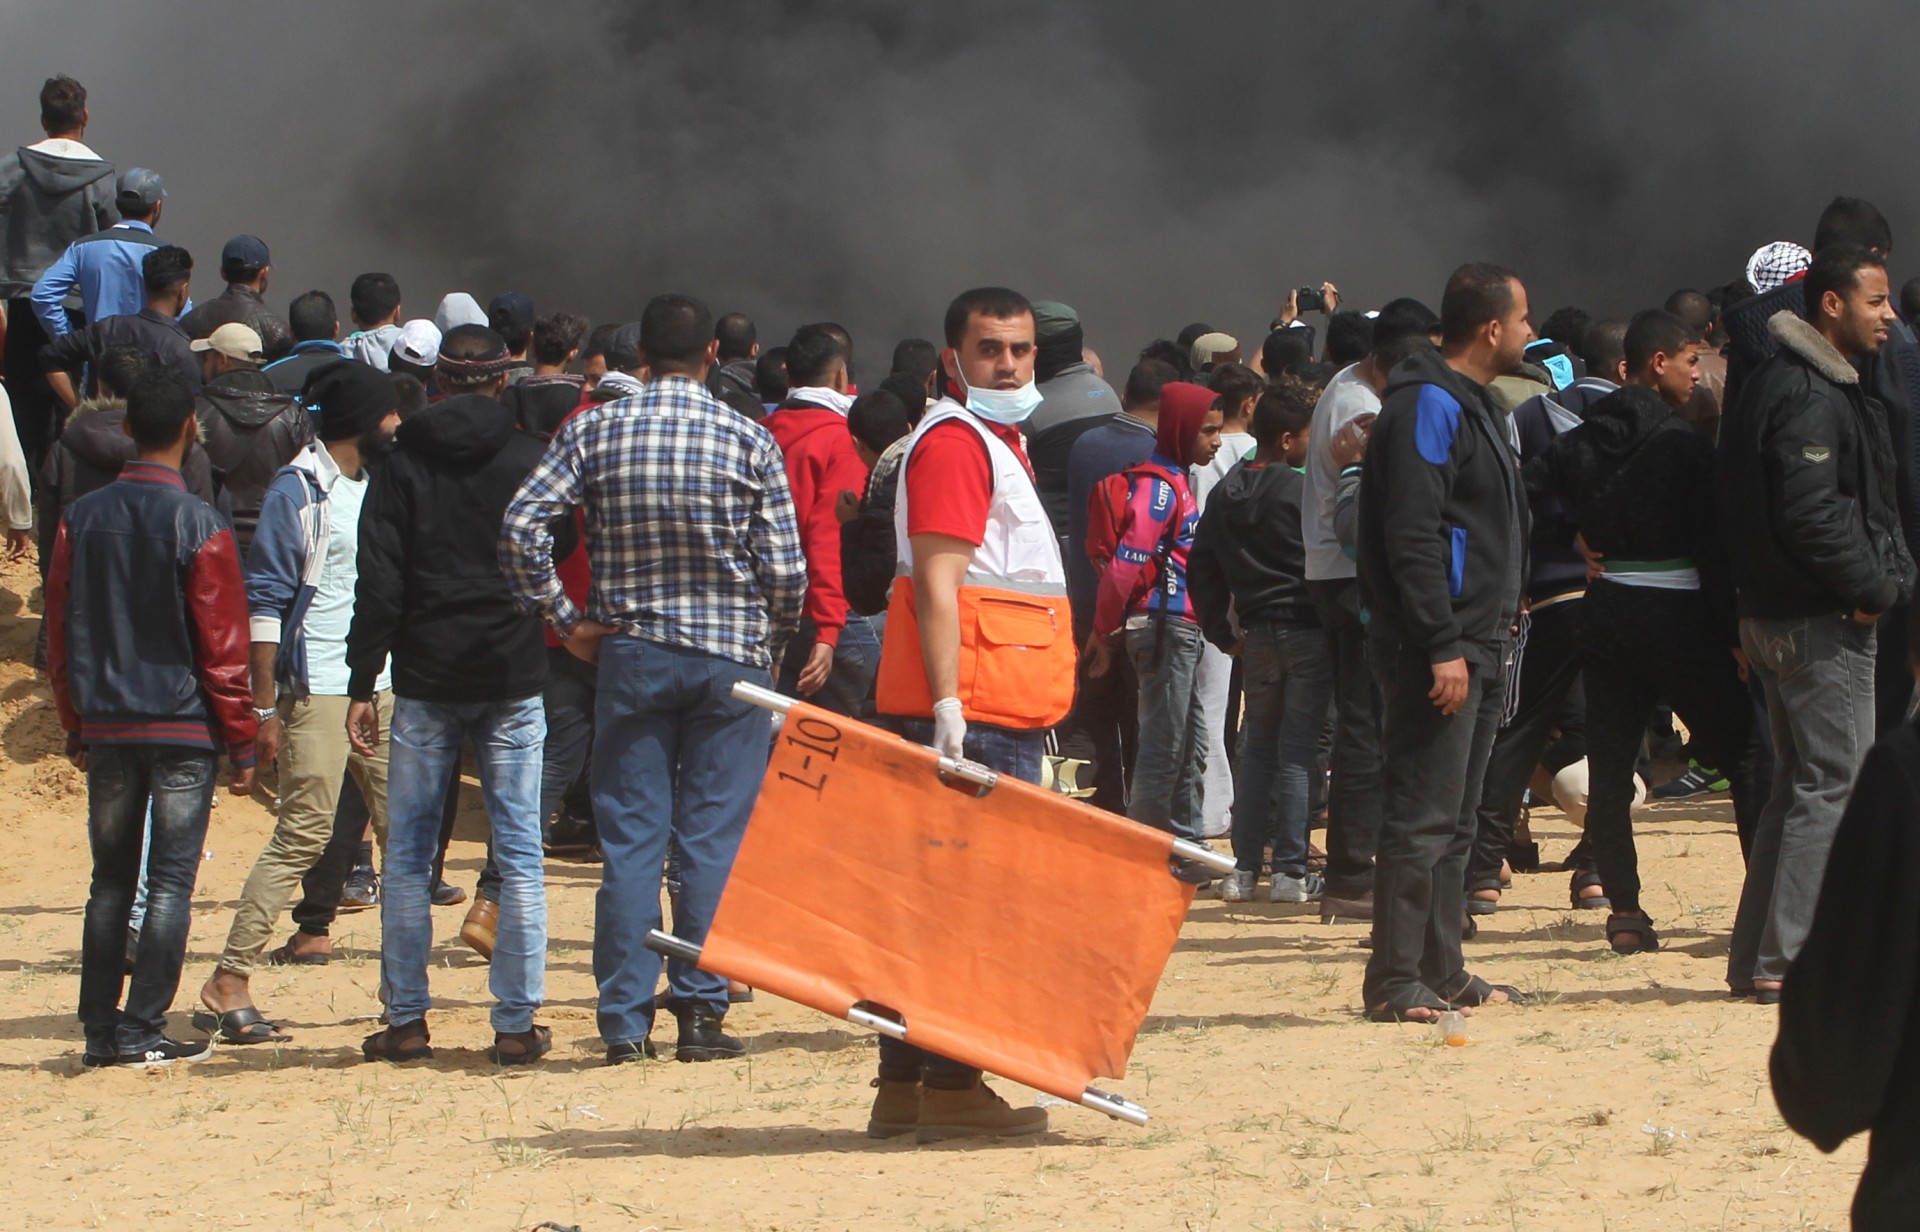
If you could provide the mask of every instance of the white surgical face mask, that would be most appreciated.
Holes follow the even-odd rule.
[[[1010,426],[1017,425],[1028,419],[1044,399],[1033,380],[1013,390],[985,389],[971,387],[962,375],[958,380],[966,394],[965,404],[969,411],[990,422]]]

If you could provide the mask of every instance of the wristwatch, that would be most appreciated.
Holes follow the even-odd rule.
[[[264,708],[256,707],[254,711],[257,721],[263,723],[279,717],[277,707],[268,707]]]

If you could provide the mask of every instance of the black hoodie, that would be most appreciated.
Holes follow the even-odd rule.
[[[1485,388],[1449,367],[1438,351],[1413,355],[1392,371],[1365,458],[1360,490],[1357,568],[1373,634],[1424,651],[1432,664],[1462,657],[1483,668],[1497,670],[1516,615],[1524,577],[1529,518],[1514,453]]]
[[[1614,562],[1656,562],[1686,559],[1694,561],[1714,628],[1729,646],[1738,645],[1735,599],[1716,507],[1714,446],[1675,413],[1653,389],[1631,384],[1601,398],[1586,410],[1584,423],[1559,436],[1525,467],[1525,483],[1538,517],[1562,519],[1556,537],[1581,536],[1590,549]]]
[[[516,430],[512,412],[485,394],[463,394],[428,407],[400,425],[394,450],[375,467],[360,525],[357,590],[347,649],[351,698],[368,700],[390,652],[395,694],[412,699],[445,704],[481,704],[522,699],[543,691],[547,658],[541,621],[516,605],[498,561],[501,522],[508,503],[544,452],[541,442]],[[556,560],[572,550],[571,519],[556,522]]]
[[[1306,590],[1301,513],[1305,476],[1283,463],[1243,463],[1234,467],[1210,492],[1188,559],[1188,593],[1206,638],[1224,651],[1236,643],[1230,609],[1243,627],[1257,623],[1277,623],[1299,627],[1318,627],[1318,617]]]
[[[0,159],[0,299],[27,297],[35,283],[75,240],[113,226],[120,220],[114,204],[116,188],[112,164],[96,159],[64,157],[22,146],[11,155]]]

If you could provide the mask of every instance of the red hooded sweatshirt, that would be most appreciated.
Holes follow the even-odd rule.
[[[864,493],[869,470],[856,452],[845,415],[831,409],[794,404],[776,410],[761,421],[782,450],[798,521],[809,581],[802,613],[816,625],[818,642],[836,646],[849,613],[842,580],[840,526],[834,511],[840,490]]]
[[[1184,382],[1171,382],[1162,387],[1155,449],[1149,460],[1173,477],[1171,482],[1147,474],[1130,479],[1126,518],[1113,560],[1101,576],[1093,624],[1094,633],[1105,637],[1119,630],[1128,615],[1164,608],[1170,617],[1193,620],[1186,582],[1186,566],[1200,512],[1189,479],[1194,441],[1218,396],[1204,387]],[[1171,588],[1166,578],[1157,578],[1153,588],[1141,592],[1138,583],[1143,571],[1154,566],[1162,543],[1167,543],[1166,563],[1173,576]]]

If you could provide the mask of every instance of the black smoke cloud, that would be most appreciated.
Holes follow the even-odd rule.
[[[274,302],[319,285],[341,301],[355,272],[387,268],[402,280],[410,315],[428,315],[444,290],[527,290],[543,309],[572,308],[599,319],[630,319],[649,295],[674,288],[756,316],[773,339],[803,320],[833,317],[851,326],[872,366],[899,335],[934,336],[945,301],[965,286],[998,281],[1079,307],[1090,343],[1114,359],[1195,319],[1256,339],[1288,287],[1334,279],[1358,306],[1409,293],[1434,303],[1448,269],[1464,259],[1501,260],[1527,277],[1538,316],[1566,301],[1609,315],[1656,303],[1677,286],[1726,283],[1761,242],[1809,237],[1818,208],[1836,192],[1867,196],[1911,239],[1920,118],[1903,97],[1920,9],[1879,0],[1820,10],[1786,0],[1717,4],[1317,3],[975,2],[881,3],[876,0],[483,0],[283,6],[195,0],[13,0],[0,20],[0,116],[30,141],[37,83],[55,70],[79,75],[93,94],[89,142],[115,163],[160,168],[172,189],[163,228],[200,257],[205,288],[225,236],[253,230],[275,248]]]

